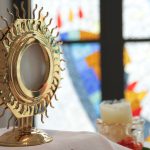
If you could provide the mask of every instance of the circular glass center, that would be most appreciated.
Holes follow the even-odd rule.
[[[39,44],[33,44],[29,46],[24,53],[21,59],[20,70],[21,68],[21,77],[24,84],[29,90],[31,90],[35,91],[40,89],[44,83],[45,82],[46,70],[46,62],[42,48]]]

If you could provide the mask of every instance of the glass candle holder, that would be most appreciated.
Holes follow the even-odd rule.
[[[144,130],[143,132],[144,124],[144,120],[138,117],[136,117],[132,119],[132,123],[126,123],[128,124],[122,123],[115,123],[109,124],[104,122],[100,119],[97,120],[97,126],[99,133],[100,133],[112,141],[124,146],[125,146],[134,150],[142,150],[144,139]]]

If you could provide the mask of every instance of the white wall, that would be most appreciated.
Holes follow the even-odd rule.
[[[10,20],[11,22],[10,17],[7,12],[8,11],[6,11],[8,7],[11,11],[12,1],[10,0],[0,0],[0,16],[3,16],[7,18],[10,23]],[[11,115],[7,112],[1,119],[0,117],[0,127],[5,127],[7,124],[7,122],[10,116]],[[2,28],[6,27],[4,22],[0,19],[0,28]],[[0,113],[2,110],[3,109],[0,109]]]

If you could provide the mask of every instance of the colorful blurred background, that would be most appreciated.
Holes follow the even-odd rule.
[[[64,64],[66,71],[64,74],[64,81],[62,81],[62,89],[58,92],[61,103],[56,104],[56,106],[61,108],[54,111],[49,110],[49,114],[53,117],[48,121],[48,124],[42,125],[37,118],[36,125],[45,128],[69,130],[87,130],[94,131],[96,130],[95,125],[96,119],[100,116],[99,105],[102,99],[101,92],[101,35],[100,0],[93,0],[92,2],[88,0],[78,0],[74,1],[66,0],[51,0],[47,1],[36,0],[32,1],[32,10],[36,3],[40,6],[44,6],[45,14],[47,10],[52,18],[54,18],[52,26],[57,25],[60,33],[60,38],[64,43],[62,48],[64,52],[64,57],[67,61],[66,65]],[[122,0],[122,28],[124,43],[123,61],[124,65],[124,91],[125,99],[131,103],[133,116],[142,116],[146,122],[145,137],[148,137],[149,133],[150,109],[150,58],[150,21],[149,17],[150,13],[150,0]],[[59,114],[63,114],[64,118]],[[55,117],[52,116],[55,112]],[[78,122],[78,124],[74,123]]]
[[[53,129],[74,130],[72,131],[81,130],[86,130],[95,131],[95,124],[96,120],[99,115],[99,106],[101,99],[101,71],[100,64],[101,48],[99,40],[100,40],[100,4],[99,0],[95,0],[91,3],[87,0],[78,0],[74,1],[66,0],[46,1],[36,0],[32,2],[32,9],[34,9],[36,3],[40,6],[44,6],[44,11],[43,15],[48,11],[53,20],[51,27],[57,25],[60,33],[59,39],[65,43],[62,48],[64,53],[64,57],[67,61],[66,66],[65,65],[66,70],[63,74],[64,79],[61,84],[62,89],[58,91],[59,98],[62,103],[59,103],[55,106],[59,105],[61,109],[57,109],[56,118],[48,121],[50,123],[42,125],[37,118],[36,125],[45,128],[51,127]],[[63,113],[64,118],[62,120],[62,116],[58,113]],[[53,112],[50,110],[49,115],[51,116]],[[75,123],[78,122],[78,124]]]
[[[108,15],[106,14],[101,14],[101,8],[106,9],[101,5],[101,1],[104,3],[105,0],[77,0],[72,1],[70,0],[32,0],[31,5],[32,11],[35,7],[35,4],[38,4],[38,11],[42,6],[45,8],[42,12],[43,16],[49,11],[49,17],[54,19],[53,20],[50,28],[57,26],[59,28],[53,33],[56,34],[58,30],[61,33],[58,39],[63,41],[62,49],[64,53],[63,57],[66,59],[67,63],[62,63],[62,67],[67,69],[61,74],[64,79],[61,83],[61,87],[57,93],[59,102],[53,101],[54,109],[48,109],[49,119],[44,118],[46,123],[42,124],[38,116],[35,118],[35,125],[40,128],[46,129],[80,131],[82,130],[92,131],[96,131],[96,119],[100,117],[99,103],[103,100],[103,88],[105,83],[103,81],[104,77],[102,72],[104,69],[102,63],[108,63],[102,60],[102,54],[104,54],[102,41],[104,40],[102,34],[103,30],[102,25],[104,20],[102,15]],[[123,3],[120,7],[122,18],[121,23],[121,27],[117,30],[109,34],[119,33],[121,28],[122,31],[120,39],[123,44],[123,49],[120,49],[121,53],[123,51],[123,57],[119,57],[123,63],[124,77],[124,98],[131,103],[132,111],[133,116],[142,116],[145,120],[145,139],[149,139],[150,131],[150,56],[150,0],[119,0]],[[6,13],[3,9],[8,7],[11,8],[10,0],[3,0],[3,5],[0,5],[0,12],[4,17]],[[117,16],[113,18],[108,18],[108,21],[113,22],[117,22]],[[111,60],[112,47],[109,48],[108,55]],[[107,0],[107,5],[112,9],[109,1]],[[112,72],[116,71],[113,67],[109,68]],[[116,55],[116,60],[118,55],[116,52],[113,57]],[[36,17],[39,15],[37,10],[36,12]],[[46,19],[47,24],[50,19]],[[107,28],[111,27],[110,23]],[[5,24],[1,24],[2,28]],[[113,5],[118,5],[113,2]]]

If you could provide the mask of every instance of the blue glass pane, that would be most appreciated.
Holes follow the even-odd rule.
[[[101,100],[101,76],[100,57],[100,44],[98,43],[86,43],[84,44],[72,44],[64,45],[63,50],[64,48],[64,55],[67,60],[67,65],[71,79],[77,92],[81,102],[86,112],[90,118],[93,124],[95,124],[96,117],[97,119],[99,115],[99,104]]]

